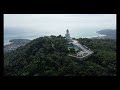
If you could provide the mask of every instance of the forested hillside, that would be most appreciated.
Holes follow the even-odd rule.
[[[17,50],[13,51],[10,53],[5,53],[4,56],[4,74],[7,76],[115,76],[116,74],[116,41],[112,40],[92,39],[83,38],[78,39],[79,42],[85,45],[95,52],[89,57],[86,59],[82,61],[79,61],[79,59],[73,58],[68,56],[69,51],[68,50],[67,46],[67,42],[64,37],[60,36],[41,37],[34,40],[30,42],[24,46],[19,47]]]

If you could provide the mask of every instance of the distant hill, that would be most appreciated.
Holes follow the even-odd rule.
[[[10,52],[17,49],[18,47],[23,46],[31,41],[32,40],[26,39],[11,39],[13,40],[8,41],[12,43],[5,45],[4,46],[4,53],[9,52]]]
[[[107,39],[116,39],[116,30],[108,29],[103,30],[97,31],[98,34],[106,35],[107,36],[103,36],[100,38]]]

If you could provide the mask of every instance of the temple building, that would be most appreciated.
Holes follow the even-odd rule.
[[[94,52],[90,50],[87,46],[80,44],[79,41],[75,40],[77,39],[72,39],[70,36],[69,30],[67,28],[66,32],[65,37],[68,42],[67,47],[68,45],[68,49],[71,53],[71,49],[74,49],[75,53],[71,54],[68,55],[70,56],[82,59],[83,58],[84,58],[94,53]],[[76,54],[76,55],[75,56],[75,54]]]

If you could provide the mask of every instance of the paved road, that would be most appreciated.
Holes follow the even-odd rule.
[[[84,47],[76,40],[72,40],[73,42],[72,41],[73,44],[78,46],[80,48],[86,53],[88,53],[84,56],[82,57],[84,57],[88,56],[94,52],[90,50],[89,50]]]
[[[83,51],[87,51],[87,49],[82,46],[77,40],[72,40],[74,45],[76,45],[82,49]]]

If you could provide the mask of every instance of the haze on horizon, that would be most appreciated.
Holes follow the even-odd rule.
[[[71,33],[76,34],[79,32],[79,33],[84,32],[96,31],[104,29],[116,29],[116,14],[4,14],[4,31],[5,29],[10,27],[15,28],[24,28],[22,29],[28,31],[41,32],[51,34],[64,35],[67,28],[68,29],[69,29]]]

